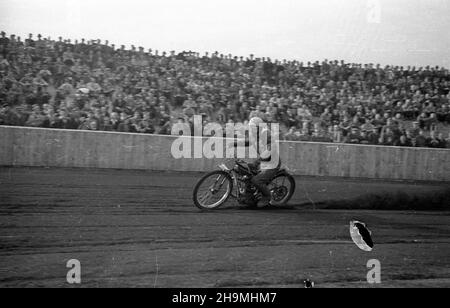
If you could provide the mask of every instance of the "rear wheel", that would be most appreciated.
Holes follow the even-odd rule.
[[[223,205],[227,201],[230,196],[232,191],[233,185],[232,179],[228,172],[221,171],[215,171],[204,176],[197,184],[194,189],[193,195],[193,199],[194,203],[199,209],[204,210],[211,210],[216,209]]]
[[[271,205],[276,206],[284,206],[289,202],[293,195],[295,191],[295,180],[291,175],[287,174],[282,174],[275,177],[271,182],[268,187],[271,192],[272,198]]]

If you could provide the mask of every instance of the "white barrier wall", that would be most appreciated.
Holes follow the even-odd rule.
[[[171,153],[171,146],[176,137],[103,132],[97,132],[0,126],[0,165],[7,166],[83,167],[94,168],[101,168],[188,171],[212,171],[224,159],[174,159]],[[366,146],[339,144],[292,142],[281,142],[280,147],[282,162],[292,172],[297,175],[324,176],[402,180],[450,181],[450,150]]]

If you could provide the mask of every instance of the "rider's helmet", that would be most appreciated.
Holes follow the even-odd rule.
[[[249,126],[253,126],[257,127],[261,124],[265,122],[260,118],[258,117],[254,117],[252,118],[251,118],[249,122]]]

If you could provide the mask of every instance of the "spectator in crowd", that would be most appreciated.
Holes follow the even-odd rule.
[[[361,135],[357,127],[352,127],[350,133],[349,132],[345,138],[345,142],[347,143],[354,144],[359,144],[361,141]]]
[[[418,135],[415,140],[415,146],[418,147],[427,147],[429,143],[429,141],[425,134],[423,130],[420,130]]]
[[[413,146],[411,140],[405,135],[401,135],[398,144],[397,142],[397,146],[406,147],[411,147]]]

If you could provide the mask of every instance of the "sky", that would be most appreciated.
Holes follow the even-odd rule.
[[[450,67],[450,0],[125,0],[0,0],[0,29],[24,37],[29,33],[76,39],[108,39],[111,43],[140,46],[165,51],[177,51],[190,50],[202,53],[207,51],[242,56],[253,54],[258,57],[269,57],[273,59],[308,61],[341,59],[349,62],[424,66],[429,65]]]

